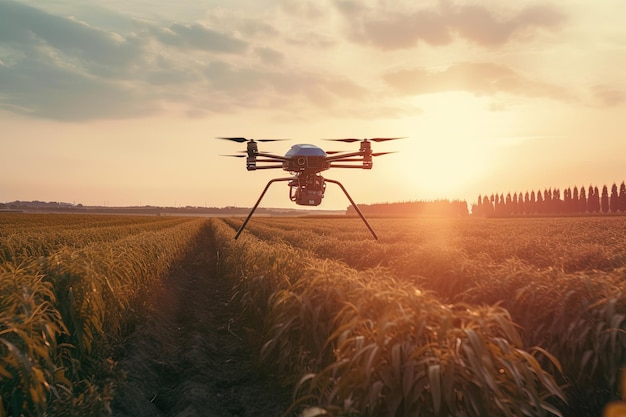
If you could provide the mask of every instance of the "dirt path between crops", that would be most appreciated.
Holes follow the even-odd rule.
[[[281,416],[289,406],[290,392],[279,388],[272,377],[254,364],[255,349],[246,342],[245,325],[238,321],[236,307],[230,304],[231,286],[216,273],[212,237],[206,233],[198,240],[198,249],[172,270],[162,289],[153,299],[154,312],[148,320],[139,326],[121,352],[120,365],[127,376],[127,383],[119,389],[112,403],[113,417],[151,417],[170,416],[174,417],[217,416]]]

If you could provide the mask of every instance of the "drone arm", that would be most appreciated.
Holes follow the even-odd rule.
[[[346,158],[363,156],[363,152],[351,152],[349,153],[340,153],[326,157],[328,158],[325,158],[329,161],[342,160],[340,159]]]
[[[294,179],[292,176],[288,178],[278,178],[270,180],[262,192],[256,203],[247,217],[241,226],[236,233],[234,239],[236,240],[239,236],[243,230],[261,201],[269,187],[273,182],[282,181],[290,181]]]
[[[331,164],[330,168],[351,168],[366,169],[363,164],[359,165],[349,165],[335,164]]]
[[[375,239],[378,240],[378,237],[375,232],[366,219],[343,185],[338,181],[326,178],[325,181],[328,182],[334,183],[340,186],[340,187],[343,191],[352,205],[355,209]]]
[[[273,161],[271,162],[282,161],[289,161],[290,159],[286,157],[262,152],[260,152],[255,155],[257,157],[261,157],[270,158],[266,160],[269,161]]]
[[[268,165],[264,166],[254,166],[254,168],[250,168],[247,170],[252,170],[271,169],[282,169],[283,167],[283,165]]]

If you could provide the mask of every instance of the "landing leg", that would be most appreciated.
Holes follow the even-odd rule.
[[[290,181],[294,179],[294,177],[287,178],[279,178],[270,180],[267,184],[256,203],[247,217],[237,232],[234,238],[236,240],[239,236],[243,230],[261,201],[264,195],[268,189],[270,185],[274,182],[281,181]]]
[[[339,185],[361,218],[375,239],[378,240],[378,237],[356,204],[350,196],[344,186],[338,181],[330,179],[325,179],[326,182],[330,182]]]

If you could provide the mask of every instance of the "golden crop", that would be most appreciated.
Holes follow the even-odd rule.
[[[0,216],[0,415],[53,415],[55,410],[75,410],[76,415],[105,412],[120,376],[112,369],[110,351],[149,311],[150,296],[175,261],[188,252],[199,233],[211,233],[217,264],[214,271],[232,281],[234,299],[259,351],[258,360],[294,389],[293,405],[284,415],[435,416],[502,416],[598,414],[603,405],[622,396],[620,368],[626,363],[626,217],[519,219],[370,219],[381,239],[374,242],[358,218],[254,218],[238,241],[232,238],[242,218],[207,219],[69,215],[22,215],[13,213]]]
[[[336,415],[562,415],[562,410],[586,413],[581,407],[595,407],[619,396],[619,374],[626,361],[626,306],[624,294],[626,270],[626,218],[588,218],[486,220],[482,219],[372,219],[373,226],[381,232],[379,241],[372,240],[357,219],[287,219],[259,218],[250,224],[240,246],[228,240],[232,230],[219,228],[236,279],[244,309],[254,309],[264,341],[261,353],[293,379],[298,375],[293,405]],[[235,229],[241,222],[235,218],[220,221]]]
[[[145,312],[141,311],[173,261],[182,255],[205,221],[197,219],[185,219],[72,215],[25,215],[12,213],[0,216],[1,255],[0,266],[0,415],[44,415],[53,411],[73,412],[77,415],[100,414],[107,410],[115,381],[98,380],[97,374],[105,372],[111,361],[109,349],[127,334],[136,319]]]

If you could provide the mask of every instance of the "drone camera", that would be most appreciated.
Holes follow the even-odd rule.
[[[312,156],[300,156],[298,157],[284,162],[284,168],[289,171],[294,172],[302,172],[312,170],[325,169],[325,163],[329,166],[325,161],[324,157]]]
[[[323,178],[318,175],[310,175],[302,180],[295,179],[289,182],[290,190],[290,199],[299,205],[312,206],[316,206],[320,205],[324,195],[326,185]]]

